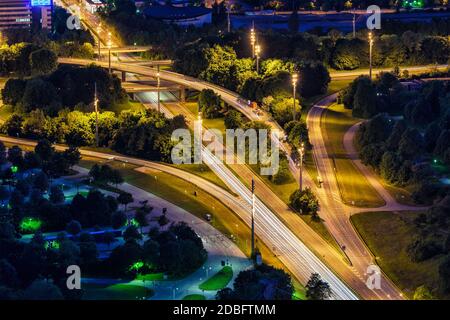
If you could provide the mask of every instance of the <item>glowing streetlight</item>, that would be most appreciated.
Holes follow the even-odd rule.
[[[257,44],[256,46],[255,44],[255,48],[256,62],[256,70],[259,75],[259,60],[260,56],[261,48],[259,44]]]
[[[299,168],[299,187],[300,191],[302,191],[303,183],[302,179],[303,177],[302,170],[303,172],[303,160],[305,148],[304,149],[304,144],[302,141],[300,148],[298,149],[299,157],[300,155]]]
[[[372,32],[371,31],[368,33],[369,49],[369,77],[372,81],[372,53],[373,45],[374,41]]]
[[[109,67],[109,72],[111,75],[111,49],[112,45],[111,36],[111,32],[108,32],[108,40],[107,44],[108,50],[108,54],[109,60],[108,58],[109,63],[108,61]]]
[[[293,96],[293,119],[295,122],[296,116],[296,88],[298,80],[298,75],[299,74],[295,73],[293,74],[292,75]]]
[[[253,26],[250,32],[250,40],[252,48],[252,58],[256,57],[255,56],[255,49],[256,39],[255,30]]]

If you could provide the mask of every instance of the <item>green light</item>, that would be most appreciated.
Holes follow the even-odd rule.
[[[49,241],[45,244],[45,248],[48,249],[53,249],[58,250],[60,247],[60,243],[58,241],[52,240],[54,241]]]
[[[18,172],[18,167],[16,166],[11,166],[11,172],[15,174],[16,173]]]
[[[40,229],[42,225],[42,221],[36,218],[29,217],[25,217],[21,222],[20,225],[20,229],[24,232],[35,232]]]
[[[136,262],[129,267],[129,271],[137,271],[143,267],[144,265],[145,264],[141,261],[138,261]]]
[[[138,222],[134,219],[133,218],[130,222],[130,225],[137,227],[139,227],[140,226]]]

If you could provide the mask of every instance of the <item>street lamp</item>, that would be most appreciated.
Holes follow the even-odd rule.
[[[299,74],[295,73],[293,74],[292,75],[293,96],[293,119],[295,122],[296,116],[296,88],[298,80],[298,75]]]
[[[303,185],[302,180],[303,174],[302,176],[303,164],[304,151],[305,151],[304,147],[304,143],[302,142],[300,147],[298,150],[300,158],[299,165],[299,187],[300,191],[302,191],[302,187]]]
[[[259,60],[260,56],[261,48],[259,44],[257,44],[256,46],[255,44],[255,48],[256,62],[256,69],[258,75],[259,73]]]
[[[369,77],[372,81],[372,50],[374,41],[372,32],[371,31],[368,33],[369,49]]]
[[[255,56],[255,49],[256,39],[255,30],[253,26],[250,32],[250,38],[252,49],[252,58],[256,57]]]
[[[108,40],[107,44],[108,48],[108,58],[109,56],[108,60],[109,62],[108,61],[109,67],[109,72],[111,75],[111,48],[112,44],[111,39],[111,32],[108,32]]]

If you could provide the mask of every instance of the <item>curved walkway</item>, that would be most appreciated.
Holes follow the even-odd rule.
[[[387,191],[380,181],[380,179],[372,169],[367,166],[363,164],[356,149],[354,145],[355,136],[359,126],[364,122],[362,121],[355,124],[347,130],[344,136],[343,141],[344,147],[346,151],[348,156],[354,164],[366,178],[373,187],[385,201],[385,205],[381,207],[365,209],[364,211],[417,211],[426,209],[428,207],[420,206],[410,206],[398,203],[396,199]],[[359,213],[363,210],[358,210]]]

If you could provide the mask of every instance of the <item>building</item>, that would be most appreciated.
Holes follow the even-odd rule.
[[[168,23],[172,23],[185,26],[190,25],[200,26],[211,23],[212,17],[212,10],[204,7],[190,6],[186,6],[178,7],[166,5],[158,5],[149,7],[144,10],[144,15],[149,18],[163,21]]]
[[[97,10],[105,5],[102,1],[98,0],[84,0],[86,10],[91,13],[93,14],[98,11]]]
[[[51,17],[52,9],[52,0],[0,0],[0,29],[24,28],[27,29],[33,28],[44,29],[51,29],[52,23]]]
[[[30,0],[0,0],[0,29],[19,28],[30,28],[32,19],[32,10]]]

